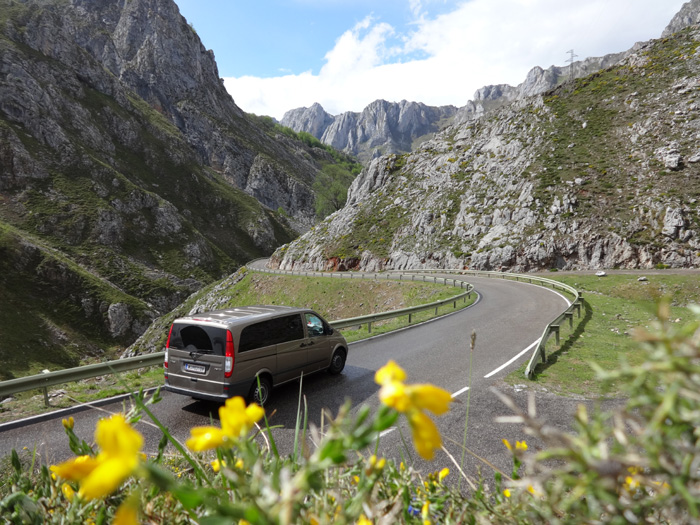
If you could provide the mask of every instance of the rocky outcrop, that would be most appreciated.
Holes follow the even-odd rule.
[[[573,73],[573,78],[582,78],[600,70],[614,66],[639,48],[643,44],[637,44],[631,49],[624,52],[605,55],[604,57],[589,57],[582,61],[575,61],[572,66],[551,66],[546,69],[536,66],[530,70],[524,82],[515,87],[508,85],[491,85],[481,88],[475,92],[473,99],[459,109],[453,120],[453,124],[461,124],[481,117],[487,112],[514,101],[544,93],[571,79]]]
[[[212,52],[205,49],[172,0],[0,0],[0,145],[0,229],[17,244],[38,246],[52,262],[37,267],[55,269],[48,273],[21,274],[13,263],[0,294],[22,304],[37,326],[47,323],[92,345],[123,344],[134,340],[154,315],[168,311],[205,284],[223,276],[250,259],[266,254],[316,223],[313,185],[323,165],[336,162],[327,150],[310,147],[243,113],[223,87]],[[55,295],[25,294],[14,283],[29,279],[60,289]]]
[[[448,128],[410,154],[384,156],[372,161],[349,189],[347,206],[298,239],[274,252],[273,265],[286,269],[383,269],[468,267],[477,269],[522,271],[556,269],[640,268],[657,266],[700,267],[700,171],[697,136],[700,125],[700,107],[694,98],[700,69],[700,28],[640,45],[617,65],[528,98],[520,94],[537,89],[547,72],[538,72],[516,91],[505,87],[481,90],[478,97],[485,102],[512,96],[512,102],[491,110],[487,118],[476,118]]]
[[[433,107],[420,103],[404,101],[397,103],[378,100],[369,105],[361,113],[347,112],[332,118],[318,103],[309,108],[300,108],[287,112],[280,123],[298,132],[302,131],[310,133],[323,142],[339,150],[355,155],[362,161],[367,161],[384,153],[403,153],[411,150],[417,138],[439,131],[456,112],[456,108],[452,106]]]
[[[666,38],[677,32],[690,26],[700,24],[700,0],[691,0],[683,5],[681,9],[674,17],[662,33],[662,38]]]

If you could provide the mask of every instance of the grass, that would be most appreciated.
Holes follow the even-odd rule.
[[[330,320],[342,319],[414,306],[449,298],[459,293],[455,287],[419,282],[408,282],[314,278],[249,273],[233,287],[226,287],[221,291],[223,303],[220,307],[259,304],[291,304],[314,309]],[[120,374],[100,377],[62,385],[49,391],[51,409],[67,408],[76,404],[92,401],[163,384],[163,373],[160,367],[150,367]],[[46,412],[43,393],[39,390],[17,394],[14,401],[0,405],[0,423]],[[407,326],[407,316],[374,324],[370,334],[365,326],[358,330],[343,330],[348,341],[356,341]],[[434,310],[413,315],[412,324],[418,323],[436,317]],[[192,307],[193,303],[189,300],[182,309],[177,309],[172,317],[179,317]],[[474,295],[466,302],[458,302],[458,309],[467,306],[475,300]],[[438,315],[449,313],[454,309],[450,305],[440,309]],[[77,360],[62,366],[78,366]],[[169,325],[170,320],[165,324],[157,322],[157,327]],[[160,330],[164,339],[168,330]],[[160,341],[152,350],[159,351]]]
[[[553,336],[547,344],[547,363],[538,365],[535,371],[536,378],[531,382],[524,378],[525,365],[505,378],[509,384],[525,384],[536,389],[542,389],[568,396],[580,396],[588,398],[609,397],[619,397],[622,385],[615,383],[604,389],[596,379],[594,370],[589,363],[594,362],[606,370],[617,369],[622,361],[632,365],[641,364],[645,358],[633,336],[636,329],[648,327],[649,323],[656,318],[656,304],[663,296],[671,299],[671,320],[675,323],[685,322],[691,318],[688,305],[700,303],[700,281],[697,275],[651,273],[647,275],[648,281],[641,282],[636,279],[645,273],[641,271],[635,274],[613,274],[603,278],[587,275],[547,276],[575,287],[582,291],[585,303],[579,320],[575,313],[573,331],[566,322],[562,324],[561,344],[557,347]]]

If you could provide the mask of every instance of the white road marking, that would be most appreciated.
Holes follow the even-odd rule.
[[[540,339],[538,339],[507,362],[502,365],[488,374],[483,377],[488,378],[494,375],[502,370],[511,364],[529,351],[539,343]]]

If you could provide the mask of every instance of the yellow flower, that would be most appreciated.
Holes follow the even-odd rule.
[[[394,361],[390,360],[386,365],[378,370],[375,374],[375,382],[380,385],[383,385],[387,383],[396,381],[401,382],[405,381],[406,377],[405,371]]]
[[[412,431],[414,445],[421,456],[426,459],[432,459],[434,455],[434,450],[441,447],[441,437],[434,423],[425,415],[424,410],[428,410],[439,415],[448,411],[452,396],[445,390],[430,384],[405,385],[403,381],[407,378],[404,371],[395,361],[389,361],[386,365],[377,371],[375,375],[375,381],[382,386],[378,395],[382,403],[397,411],[407,415]]]
[[[74,419],[71,415],[68,419],[62,419],[62,423],[63,427],[69,430],[74,428]]]
[[[432,460],[434,456],[434,450],[439,449],[442,445],[440,433],[432,420],[421,411],[413,411],[409,416],[409,422],[411,427],[414,445],[420,456],[427,460]]]
[[[518,450],[522,450],[524,451],[528,449],[527,443],[523,440],[521,443],[521,441],[517,441],[516,444],[516,449]]]
[[[637,480],[630,476],[625,477],[625,487],[630,490],[634,490],[640,486],[640,484]]]
[[[252,428],[264,415],[264,409],[255,403],[246,406],[243,397],[237,396],[227,400],[224,406],[220,407],[219,412],[221,428],[210,426],[195,427],[191,429],[191,438],[187,440],[186,445],[192,450],[197,452],[234,444],[239,438],[247,434]]]
[[[364,514],[362,514],[356,523],[356,525],[372,525],[372,521],[367,518]]]
[[[120,505],[115,514],[112,525],[139,525],[140,522],[138,518],[138,499],[134,497],[129,497]]]
[[[72,502],[75,496],[75,492],[73,488],[67,483],[63,483],[61,487],[62,492],[65,498],[70,502]]]
[[[95,439],[100,451],[96,457],[86,456],[80,456],[51,467],[52,472],[63,479],[80,482],[79,497],[87,499],[96,499],[107,495],[116,490],[119,486],[138,466],[143,439],[140,433],[133,429],[126,421],[123,416],[119,414],[99,421],[96,426]]]
[[[503,489],[503,493],[506,498],[510,498],[511,496],[511,491],[509,489],[505,489],[504,491]]]
[[[449,468],[445,467],[439,472],[438,477],[439,481],[441,482],[448,476],[450,472]]]
[[[510,443],[506,438],[502,439],[503,444],[504,444],[509,451],[512,451],[513,449],[512,445]]]

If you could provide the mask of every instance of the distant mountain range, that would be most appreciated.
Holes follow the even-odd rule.
[[[366,165],[371,159],[387,154],[401,154],[409,152],[448,126],[467,122],[479,118],[488,112],[510,102],[543,93],[570,79],[572,71],[574,78],[581,78],[595,72],[615,65],[639,48],[641,42],[628,51],[577,61],[571,66],[552,66],[545,70],[538,66],[531,69],[524,81],[516,87],[505,84],[484,86],[474,93],[473,98],[462,107],[448,106],[435,107],[416,102],[401,101],[397,103],[380,100],[374,101],[361,112],[347,112],[334,116],[326,112],[320,104],[316,103],[309,108],[296,108],[285,113],[280,124],[296,131],[310,133],[322,142],[342,151],[354,155]]]
[[[295,241],[276,250],[272,264],[286,269],[346,269],[463,268],[515,271],[608,268],[700,267],[700,80],[700,28],[693,24],[700,19],[700,0],[692,0],[674,18],[662,39],[636,45],[634,49],[619,55],[584,61],[575,66],[575,80],[565,78],[566,69],[533,70],[520,87],[493,86],[477,91],[476,101],[455,113],[453,124],[409,153],[375,157],[350,188],[347,205]]]

